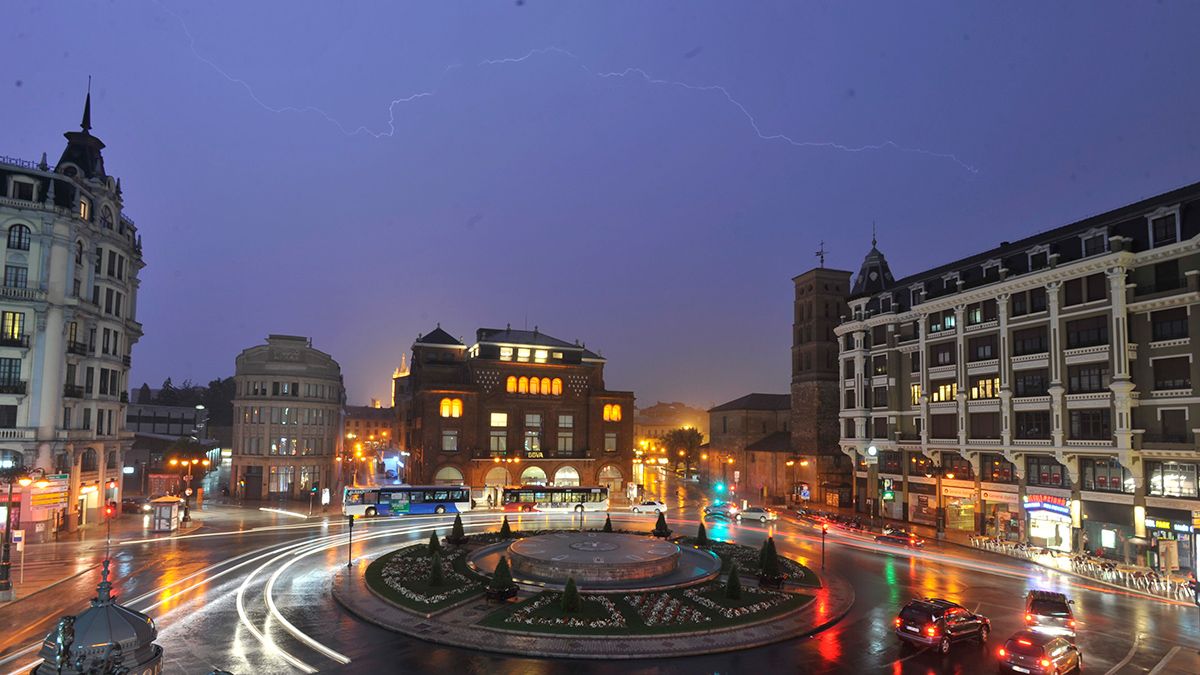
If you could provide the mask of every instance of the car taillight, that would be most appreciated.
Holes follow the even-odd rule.
[[[1028,623],[1033,623],[1034,621],[1034,616],[1031,614],[1026,614],[1025,617],[1025,621]]]
[[[1006,651],[1002,646],[998,651],[998,656],[1002,658],[1006,657]]]
[[[937,627],[934,625],[928,625],[925,629],[925,634],[932,637],[937,635]]]
[[[894,624],[897,628],[898,627],[902,625],[902,620],[898,617],[894,619]]]
[[[1068,625],[1071,629],[1076,627],[1076,621],[1072,619],[1068,621]]]
[[[1051,662],[1049,659],[1043,658],[1039,661],[1040,664],[1043,668],[1047,668],[1051,666]]]

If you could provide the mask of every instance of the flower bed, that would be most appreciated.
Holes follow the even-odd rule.
[[[424,612],[432,611],[482,593],[486,582],[467,570],[465,564],[465,552],[460,549],[453,549],[443,552],[442,567],[445,583],[435,587],[428,584],[432,562],[426,546],[416,546],[383,556],[369,565],[366,572],[367,583],[378,592],[393,602]]]
[[[662,592],[625,595],[622,599],[636,611],[643,624],[649,627],[660,626],[676,626],[711,622],[711,617],[671,593]]]
[[[759,549],[723,542],[710,540],[707,548],[718,555],[722,561],[722,572],[728,572],[732,564],[737,564],[740,574],[757,576],[759,572]],[[779,554],[780,569],[787,582],[808,587],[820,587],[819,579],[811,569]],[[695,545],[694,537],[683,537],[676,541],[682,545]]]
[[[786,593],[773,591],[753,591],[743,588],[741,599],[735,600],[724,597],[724,587],[718,583],[704,587],[684,589],[684,595],[693,602],[727,619],[735,619],[755,614],[762,614],[780,605],[795,596]]]
[[[601,629],[623,628],[626,624],[625,618],[610,599],[602,595],[581,595],[580,611],[569,613],[563,612],[560,607],[561,593],[543,593],[531,601],[523,604],[503,619],[504,624],[520,627],[538,626],[586,629],[592,630]]]

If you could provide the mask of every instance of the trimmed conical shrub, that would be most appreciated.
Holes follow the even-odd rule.
[[[460,545],[466,542],[466,537],[463,523],[461,518],[461,514],[456,514],[451,533],[447,539],[451,544]]]
[[[445,579],[442,564],[442,558],[440,552],[435,551],[431,557],[431,566],[429,578],[429,586],[434,587],[439,587],[445,584]]]
[[[566,584],[564,591],[561,597],[561,610],[565,613],[573,613],[579,611],[581,604],[581,598],[575,581],[573,577],[569,577]]]
[[[430,554],[436,554],[441,552],[441,544],[436,532],[434,530],[430,535],[428,543],[428,550]]]
[[[731,567],[724,590],[726,599],[740,600],[742,595],[742,590],[737,566],[735,562]]]
[[[671,530],[668,528],[665,516],[662,512],[659,512],[655,527],[652,533],[654,536],[663,537],[667,537],[671,534]]]
[[[760,561],[760,575],[773,578],[779,576],[781,567],[777,551],[772,537],[769,537],[765,543],[763,552]]]
[[[501,527],[499,533],[500,537],[504,539],[512,538],[512,531],[510,525],[508,521],[507,516],[504,516]]]
[[[606,515],[606,519],[604,525],[602,529],[603,532],[609,532],[609,533],[613,532],[613,529],[610,515]]]
[[[696,545],[702,547],[706,547],[709,545],[709,541],[707,537],[706,528],[703,522],[701,522],[698,527],[696,538]]]
[[[513,587],[513,582],[509,565],[506,556],[501,556],[489,583],[489,588],[496,591],[503,591]]]

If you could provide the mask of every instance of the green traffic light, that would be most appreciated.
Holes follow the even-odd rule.
[[[724,484],[722,483],[717,483],[715,486],[715,491],[719,493],[724,492],[725,488]]]

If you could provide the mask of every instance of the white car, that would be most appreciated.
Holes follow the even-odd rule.
[[[740,521],[744,519],[751,520],[758,520],[763,523],[770,521],[774,521],[778,519],[778,515],[774,510],[763,507],[749,507],[741,511],[736,514],[736,519]]]
[[[665,502],[649,500],[634,504],[630,508],[633,513],[662,513],[668,511]]]

